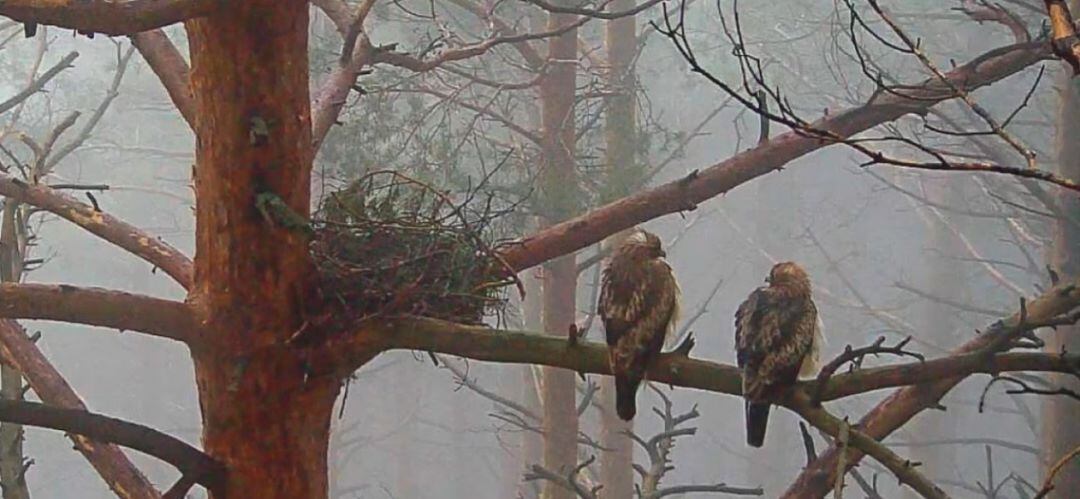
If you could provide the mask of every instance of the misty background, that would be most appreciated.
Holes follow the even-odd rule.
[[[1024,212],[987,193],[1000,191],[1011,202],[1034,206],[1010,178],[958,173],[921,173],[885,166],[860,168],[865,159],[843,146],[831,146],[703,204],[697,210],[644,224],[662,237],[683,292],[683,320],[705,309],[690,328],[696,337],[695,357],[733,364],[733,315],[740,301],[763,280],[775,259],[800,261],[810,272],[825,330],[824,360],[884,335],[891,342],[913,335],[913,348],[932,358],[973,336],[978,329],[1016,308],[1021,295],[1032,296],[1049,281],[1042,268],[1052,227],[1050,219]],[[521,431],[493,417],[499,405],[466,386],[423,353],[390,352],[355,373],[331,440],[331,491],[334,498],[510,498],[522,476]],[[87,141],[59,165],[48,183],[108,184],[110,189],[92,193],[102,209],[192,254],[194,223],[190,182],[194,139],[153,74],[136,52],[127,67],[117,97]],[[437,150],[439,134],[460,134],[478,113],[430,95],[399,90],[448,75],[436,72],[419,76],[381,65],[360,81],[368,95],[351,94],[348,110],[315,165],[329,188],[372,168],[425,169],[436,177],[449,168],[475,177],[477,162],[500,163],[514,134],[491,120],[480,118],[485,133],[506,138],[503,148],[489,143],[456,155]],[[29,321],[26,328],[43,333],[38,345],[93,411],[151,426],[198,446],[200,422],[192,365],[182,345],[146,336],[65,324]],[[757,144],[759,120],[704,79],[691,74],[670,41],[655,32],[647,37],[636,66],[641,120],[649,133],[639,155],[651,164],[676,156],[651,182],[654,186],[716,163]],[[739,4],[747,50],[762,58],[772,85],[779,87],[802,117],[811,119],[864,102],[873,91],[847,39],[848,13],[843,3],[800,1]],[[990,458],[999,477],[1013,473],[1038,482],[1038,400],[991,390],[983,414],[976,407],[988,377],[975,375],[944,398],[945,411],[927,411],[887,440],[924,465],[924,472],[956,497],[976,497],[971,488],[987,475],[987,454],[982,442],[921,447],[931,438],[1000,439],[1013,445],[993,445]],[[744,444],[742,399],[657,385],[672,398],[677,414],[698,407],[697,435],[677,440],[667,484],[725,483],[738,486],[764,486],[766,498],[780,494],[806,463],[796,417],[782,409],[774,413],[764,449],[752,450]],[[38,73],[72,51],[80,52],[75,64],[28,100],[16,123],[3,114],[5,165],[30,155],[17,133],[41,138],[69,111],[81,111],[83,123],[104,98],[129,40],[76,37],[69,31],[40,26],[36,38],[23,39],[21,24],[0,24],[0,91],[11,96],[25,85],[42,43],[48,44]],[[29,281],[103,287],[180,300],[184,291],[144,262],[46,214],[33,255],[47,261],[27,276]],[[960,2],[909,1],[889,6],[938,64],[945,68],[1012,41],[1009,31],[995,24],[979,24],[952,9]],[[1009,129],[1038,152],[1041,169],[1054,169],[1054,122],[1063,65],[1047,61],[976,93],[982,105],[1002,117],[1018,106],[1044,67],[1039,86]],[[34,498],[113,497],[103,482],[60,432],[27,428],[26,455],[35,461],[27,476]],[[688,9],[688,32],[702,64],[729,83],[740,81],[738,68],[712,2],[694,2]],[[417,53],[439,34],[434,25],[381,2],[370,34],[374,43],[398,43],[398,50]],[[449,360],[478,385],[517,401],[523,392],[521,366]],[[312,8],[312,86],[325,75],[341,43],[331,24]],[[918,61],[861,38],[874,63],[900,81],[913,83],[927,78]],[[450,5],[438,5],[438,20],[465,40],[483,37],[484,24]],[[661,429],[652,409],[660,399],[648,389],[640,391],[635,431],[648,437]],[[599,133],[586,132],[577,153],[583,176],[595,173],[603,145]],[[528,147],[514,151],[497,182],[527,184]],[[833,413],[858,418],[888,391],[831,402]],[[539,121],[527,89],[505,101],[515,121],[529,127]],[[170,466],[129,451],[154,484],[165,485],[176,478]],[[594,268],[579,276],[580,321],[594,311]],[[593,48],[602,46],[602,21],[590,21],[580,35]],[[894,478],[884,471],[878,482],[885,497],[901,497]],[[596,412],[587,409],[581,419],[584,433],[598,435]],[[663,16],[656,7],[638,16],[639,32]],[[523,330],[514,296],[504,326]],[[528,79],[495,62],[489,68],[513,82]],[[918,134],[923,120],[908,116],[894,126]],[[583,126],[598,103],[581,102],[578,109]],[[868,459],[858,469],[869,478],[882,470]],[[602,342],[602,326],[596,320],[587,339]],[[700,125],[700,132],[681,149],[674,146]],[[1040,16],[1021,10],[1037,33]],[[915,291],[971,306],[964,310]],[[182,46],[183,29],[172,27],[169,35]],[[581,74],[578,83],[587,88],[593,75]],[[963,115],[957,102],[940,108]],[[428,2],[403,2],[423,12]],[[973,261],[972,251],[997,265]],[[931,139],[959,144],[961,137]],[[819,452],[827,443],[816,435]],[[720,2],[730,17],[732,4]]]

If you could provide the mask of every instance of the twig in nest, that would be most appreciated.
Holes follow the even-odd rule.
[[[851,363],[850,370],[859,369],[867,356],[883,354],[914,358],[920,361],[926,361],[922,354],[904,349],[913,337],[909,336],[892,346],[885,345],[885,336],[880,336],[869,346],[854,348],[850,345],[846,346],[845,351],[822,368],[816,379],[816,386],[811,401],[814,406],[819,406],[828,381],[839,368],[846,364]]]

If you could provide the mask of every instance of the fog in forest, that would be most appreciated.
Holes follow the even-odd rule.
[[[693,358],[734,365],[734,311],[778,261],[797,261],[809,271],[825,337],[823,364],[851,347],[911,340],[904,349],[937,359],[1049,288],[1061,221],[1034,192],[1069,203],[1075,192],[1049,182],[1006,174],[931,170],[877,163],[853,146],[835,144],[807,154],[682,213],[668,214],[640,225],[660,236],[682,291],[682,316],[676,332],[694,334]],[[760,87],[739,66],[765,74],[769,112],[813,122],[890,96],[880,85],[918,85],[939,70],[946,73],[994,49],[1018,43],[1009,25],[971,12],[1000,12],[1039,41],[1049,36],[1042,2],[887,2],[888,18],[918,45],[914,56],[870,2],[721,2],[662,2],[636,15],[633,75],[635,150],[629,155],[648,176],[624,193],[610,186],[605,156],[606,19],[590,19],[579,28],[575,107],[576,214],[692,174],[759,146],[764,119],[691,67],[664,30],[664,8],[682,28],[698,64],[753,105]],[[76,146],[41,179],[48,185],[71,184],[64,193],[195,255],[194,136],[149,65],[128,37],[86,36],[44,24],[28,39],[20,22],[0,22],[0,100],[17,94],[72,52],[79,56],[38,91],[0,115],[0,166],[16,178],[35,162],[34,148]],[[354,373],[334,410],[329,455],[330,498],[537,498],[546,480],[523,480],[539,464],[541,367],[398,350],[379,355]],[[508,212],[493,224],[493,238],[521,237],[538,230],[540,146],[521,132],[542,133],[538,84],[511,43],[424,73],[382,62],[360,76],[313,164],[313,202],[371,171],[395,170],[420,178],[461,202],[474,187]],[[1061,456],[1043,453],[1044,438],[1054,439],[1043,414],[1049,400],[1077,410],[1070,397],[1006,393],[1020,385],[976,373],[947,393],[939,410],[925,410],[883,442],[953,497],[1031,498],[1041,486],[1046,468]],[[919,163],[937,159],[913,144],[949,152],[951,159],[1026,167],[1021,150],[1033,151],[1039,170],[1077,174],[1058,161],[1059,124],[1071,118],[1063,99],[1074,90],[1068,65],[1048,56],[968,95],[937,105],[926,116],[908,115],[864,133],[856,145]],[[199,403],[190,353],[182,344],[147,335],[52,321],[24,320],[28,333],[41,332],[36,344],[92,411],[149,426],[202,449]],[[700,414],[679,426],[697,431],[676,437],[662,486],[727,484],[779,498],[808,464],[799,416],[774,407],[764,448],[747,447],[741,397],[656,383],[640,389],[633,431],[646,441],[663,431],[664,394],[673,415]],[[186,291],[153,266],[55,215],[39,212],[28,219],[34,238],[23,282],[99,287],[182,301]],[[461,6],[474,3],[491,10],[518,32],[544,32],[548,13],[530,2],[410,1],[374,3],[365,34],[378,49],[425,58],[493,36],[493,25]],[[26,482],[34,499],[113,497],[113,492],[62,432],[28,427],[25,434]],[[580,412],[579,462],[597,457],[579,476],[589,488],[600,483],[601,396],[592,391],[603,375],[577,377]],[[312,94],[338,64],[342,38],[322,9],[311,6],[310,53]],[[846,480],[844,498],[869,497],[866,486],[885,497],[917,497],[878,461],[866,457]],[[520,272],[528,294],[504,287],[505,309],[485,320],[500,329],[537,331],[526,317],[542,268]],[[595,317],[601,264],[580,269],[577,284],[577,323],[591,326],[583,341],[604,342],[604,326]],[[825,403],[830,414],[855,422],[893,391],[890,387]],[[126,453],[161,491],[180,475],[168,464],[130,449]],[[1051,377],[1035,372],[1015,375],[1033,388],[1057,389]],[[867,356],[861,367],[915,362],[915,357]],[[164,30],[186,56],[187,44],[183,25]],[[828,450],[832,438],[808,426],[818,454]],[[73,112],[80,113],[73,125],[44,147],[50,135]],[[597,260],[598,244],[577,251],[577,263]],[[773,121],[766,130],[774,140],[792,128]],[[636,445],[633,461],[649,469],[649,455]],[[666,497],[736,497],[717,493],[686,493]],[[99,108],[105,113],[92,129],[85,129]],[[528,41],[542,55],[547,40]],[[207,497],[200,487],[188,497]]]

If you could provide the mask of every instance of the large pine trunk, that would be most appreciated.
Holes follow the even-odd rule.
[[[226,496],[268,499],[326,498],[327,494],[327,450],[331,409],[340,387],[338,379],[309,376],[310,369],[300,352],[285,341],[302,326],[306,298],[311,297],[312,275],[305,235],[259,210],[260,201],[274,201],[305,217],[308,213],[312,154],[308,92],[308,2],[303,0],[250,0],[221,3],[213,15],[187,22],[196,108],[197,160],[195,182],[197,196],[195,282],[189,301],[206,315],[203,341],[192,351],[203,419],[203,444],[206,451],[229,467]]]

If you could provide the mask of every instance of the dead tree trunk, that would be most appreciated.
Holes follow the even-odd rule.
[[[578,212],[577,175],[574,154],[575,143],[574,100],[576,85],[577,29],[573,29],[548,41],[549,70],[540,88],[542,107],[543,151],[544,159],[540,179],[543,197],[542,203],[546,223],[556,223],[574,216]],[[578,421],[576,410],[576,375],[571,371],[546,366],[543,370],[543,394],[544,467],[559,473],[576,465]],[[547,262],[543,268],[543,319],[545,333],[566,336],[576,317],[576,285],[577,275],[574,255],[569,255]],[[573,499],[573,493],[552,482],[546,482],[542,496],[546,499]],[[548,20],[551,31],[575,22],[575,16],[553,13]]]
[[[1047,397],[1043,399],[1042,454],[1043,473],[1059,459],[1080,444],[1080,429],[1076,417],[1076,402],[1066,397]],[[1080,81],[1066,77],[1062,87],[1057,130],[1059,175],[1075,180],[1080,180],[1080,135],[1075,126],[1080,117]],[[1080,275],[1080,232],[1073,223],[1059,219],[1055,226],[1050,266],[1059,273],[1062,279],[1068,279]],[[1049,497],[1056,499],[1075,497],[1075,492],[1080,490],[1080,461],[1073,460],[1058,473],[1054,482],[1056,487]],[[1057,327],[1047,339],[1047,350],[1054,352],[1065,350],[1071,352],[1080,351],[1080,327],[1076,326]],[[1057,197],[1063,212],[1072,216],[1074,221],[1080,216],[1080,201],[1074,193],[1063,192]],[[1053,375],[1049,377],[1053,384],[1080,391],[1080,383],[1076,383],[1074,375]],[[1078,2],[1070,2],[1075,12]]]
[[[195,187],[197,196],[195,284],[188,300],[204,314],[205,333],[192,350],[202,416],[204,449],[229,468],[226,491],[231,497],[288,498],[325,498],[328,492],[327,453],[330,417],[341,384],[335,376],[312,376],[304,357],[285,341],[301,327],[305,302],[312,294],[312,275],[305,235],[261,207],[275,205],[305,217],[308,212],[312,155],[307,50],[309,4],[302,0],[253,0],[221,3],[211,15],[187,22],[191,57],[191,80],[197,114]]]
[[[5,422],[0,424],[0,486],[3,492],[3,499],[29,499],[30,495],[25,477],[27,466],[24,454],[24,429],[22,425]],[[18,282],[21,278],[23,267],[23,246],[20,242],[19,227],[22,221],[18,202],[13,199],[6,199],[3,205],[0,233],[0,282]],[[6,364],[0,367],[0,399],[19,401],[23,400],[23,378],[21,373],[13,367]]]
[[[643,174],[642,165],[637,159],[635,81],[632,66],[636,50],[636,20],[633,15],[606,22],[605,32],[608,63],[607,74],[608,95],[605,99],[605,160],[606,172],[604,189],[607,194],[604,201],[618,199],[641,188]],[[617,499],[633,496],[633,444],[626,432],[633,431],[633,422],[623,422],[614,411],[615,392],[613,379],[605,376],[601,381],[600,402],[604,409],[601,414],[601,446],[605,449],[601,455],[601,495],[605,498]],[[617,12],[635,7],[635,0],[617,0],[609,7]],[[606,245],[618,244],[621,238],[617,235],[605,240]]]

